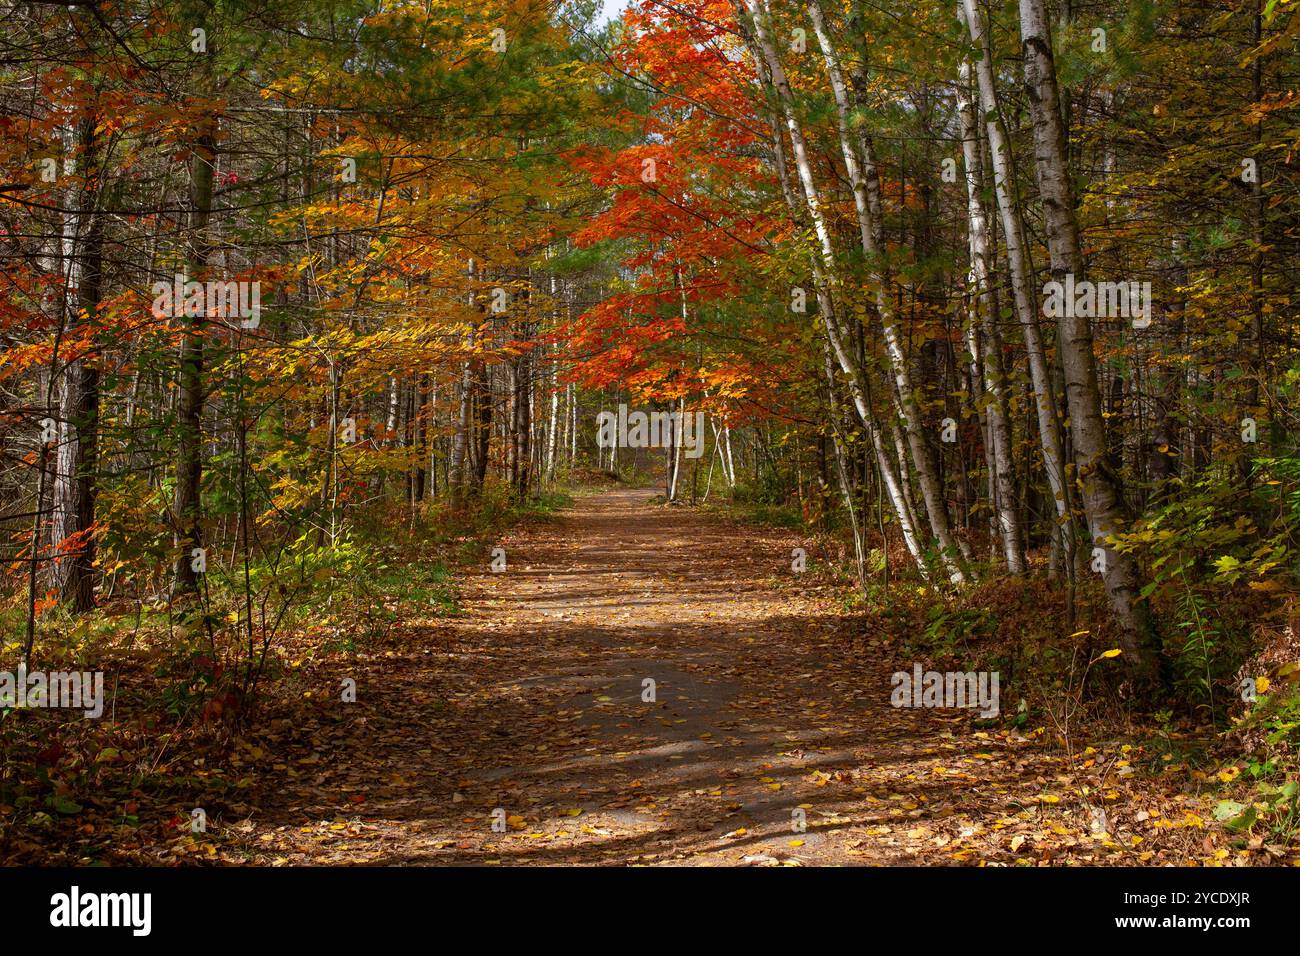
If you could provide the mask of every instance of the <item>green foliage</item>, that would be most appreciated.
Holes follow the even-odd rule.
[[[1288,662],[1278,669],[1278,684],[1261,683],[1259,695],[1233,729],[1232,734],[1246,743],[1251,750],[1245,764],[1246,777],[1252,791],[1247,802],[1228,799],[1219,802],[1214,813],[1228,830],[1243,832],[1263,831],[1267,840],[1280,842],[1292,839],[1300,825],[1300,687],[1292,679],[1300,666],[1295,662]],[[1235,768],[1219,777],[1230,782],[1235,775]]]
[[[922,635],[923,642],[933,653],[946,657],[953,657],[959,648],[968,652],[972,646],[994,635],[997,629],[997,621],[988,609],[979,607],[950,607],[940,601],[929,606],[927,620]]]
[[[761,469],[755,479],[749,482],[739,482],[732,492],[733,501],[741,504],[782,505],[789,499],[790,487],[789,475],[783,474],[782,470],[774,466],[768,466]]]
[[[1190,704],[1209,707],[1219,717],[1228,697],[1215,691],[1228,685],[1253,646],[1252,622],[1258,620],[1260,606],[1293,586],[1295,553],[1291,541],[1300,524],[1300,494],[1293,489],[1300,478],[1300,462],[1292,458],[1256,458],[1248,492],[1223,469],[1216,469],[1180,496],[1161,505],[1128,534],[1116,536],[1117,549],[1137,553],[1144,561],[1146,582],[1140,594],[1152,601],[1177,695]]]

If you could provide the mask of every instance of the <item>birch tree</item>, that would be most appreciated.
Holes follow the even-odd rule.
[[[1102,549],[1098,559],[1111,606],[1125,634],[1122,646],[1132,670],[1147,677],[1153,673],[1152,630],[1145,602],[1139,595],[1138,569],[1133,555],[1113,547],[1111,536],[1127,530],[1130,522],[1119,479],[1110,464],[1090,321],[1068,302],[1059,317],[1057,344],[1064,373],[1077,478],[1094,548]],[[1026,87],[1032,115],[1037,181],[1043,207],[1052,279],[1063,283],[1067,274],[1081,280],[1084,266],[1072,184],[1066,157],[1066,140],[1050,34],[1043,0],[1018,0]]]

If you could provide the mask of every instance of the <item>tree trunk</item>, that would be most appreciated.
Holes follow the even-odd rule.
[[[201,546],[202,413],[204,402],[204,315],[186,316],[182,307],[182,333],[177,399],[177,446],[175,462],[176,482],[173,501],[174,545],[177,551],[173,587],[176,596],[194,593],[198,588],[198,578],[193,568],[191,551]],[[187,263],[191,280],[204,281],[211,249],[209,232],[219,120],[209,117],[194,145],[190,161],[191,201],[192,205]]]
[[[983,174],[975,108],[969,90],[970,66],[963,62],[957,92],[957,101],[961,126],[967,195],[968,242],[970,257],[970,309],[979,316],[979,323],[972,318],[972,337],[977,324],[983,329],[983,356],[973,355],[974,367],[986,397],[980,402],[985,412],[990,450],[990,481],[997,525],[1007,569],[1012,574],[1024,574],[1026,566],[1021,544],[1023,533],[1017,501],[1012,459],[1012,441],[1008,412],[1009,405],[1001,353],[1001,342],[991,290],[987,220],[982,199]]]
[[[1138,676],[1154,677],[1153,632],[1145,601],[1139,596],[1138,570],[1133,555],[1117,551],[1107,539],[1128,529],[1129,520],[1118,477],[1110,467],[1091,328],[1087,317],[1074,316],[1075,309],[1066,307],[1058,321],[1058,349],[1065,378],[1072,439],[1083,502],[1094,547],[1105,547],[1104,580],[1113,610],[1125,634],[1121,644],[1128,664]],[[1059,96],[1048,23],[1042,0],[1019,0],[1026,88],[1032,113],[1037,179],[1041,196],[1053,279],[1063,282],[1067,273],[1082,279],[1083,263],[1071,181],[1065,158],[1065,132],[1060,113]]]
[[[55,516],[54,541],[64,552],[51,566],[55,585],[65,606],[76,614],[94,609],[95,543],[93,529],[96,513],[97,432],[99,417],[99,373],[93,356],[81,355],[72,358],[62,371],[57,458],[52,499]],[[103,244],[103,219],[97,208],[103,184],[96,135],[97,116],[91,114],[79,122],[75,133],[81,180],[70,216],[71,235],[67,276],[69,286],[75,287],[75,315],[68,326],[95,322],[102,288]]]
[[[867,260],[868,280],[875,293],[875,307],[881,324],[907,441],[930,522],[931,530],[941,550],[941,559],[953,583],[964,582],[960,547],[951,528],[932,444],[928,441],[890,295],[890,277],[883,246],[879,241],[882,225],[874,220],[869,201],[867,185],[850,126],[851,102],[836,53],[831,43],[819,0],[810,0],[809,11],[822,50],[836,106],[841,149],[854,196],[862,250]],[[756,16],[756,31],[774,77],[781,77],[776,87],[785,105],[792,132],[798,126],[792,97],[776,54]],[[802,142],[795,147],[796,163],[810,199],[816,189]],[[819,224],[818,232],[829,267],[833,270],[833,251],[825,223]],[[813,214],[815,224],[823,219],[818,208]],[[755,9],[762,0],[745,0]]]
[[[992,47],[983,23],[983,16],[974,0],[960,0],[959,12],[966,23],[972,40],[981,55],[976,61],[975,73],[987,130],[989,155],[993,172],[995,192],[1005,240],[1015,310],[1021,326],[1028,358],[1045,470],[1055,501],[1058,523],[1054,533],[1061,536],[1066,546],[1067,561],[1073,560],[1074,538],[1070,528],[1070,490],[1065,478],[1064,444],[1059,413],[1041,334],[1035,295],[1030,287],[1030,271],[1024,239],[1024,232],[1014,192],[1015,182],[1012,158],[1004,130],[993,72]]]
[[[768,33],[760,0],[736,0],[743,3],[744,9],[736,8],[743,22],[747,10],[753,35],[753,50],[756,62],[760,63],[760,81],[768,83],[775,89],[789,131],[795,167],[803,190],[805,206],[821,246],[821,254],[812,258],[815,290],[829,345],[837,363],[845,374],[853,405],[875,445],[882,476],[891,486],[891,496],[910,551],[920,568],[924,571],[923,551],[915,537],[915,528],[903,499],[904,489],[898,482],[881,443],[880,431],[867,401],[866,374],[848,347],[833,306],[831,287],[834,280],[836,259],[829,229],[822,211],[822,203],[813,177],[803,132],[794,110],[793,95]],[[953,564],[952,553],[945,551],[945,561],[951,575],[961,573]],[[786,201],[793,202],[792,190]]]

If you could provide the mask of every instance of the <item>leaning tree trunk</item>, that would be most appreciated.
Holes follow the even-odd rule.
[[[764,65],[766,76],[760,71],[760,79],[769,82],[776,92],[790,138],[795,168],[798,174],[808,215],[820,243],[820,255],[813,260],[815,288],[826,334],[837,363],[846,375],[846,383],[860,420],[876,444],[877,456],[883,472],[887,458],[873,414],[868,404],[866,374],[850,347],[848,336],[838,320],[832,304],[831,286],[838,286],[835,253],[821,198],[814,179],[804,134],[794,110],[794,100],[783,68],[774,48],[764,20],[766,12],[758,0],[736,0],[743,3],[743,10],[738,7],[737,14],[743,19],[747,11],[752,27],[756,57]],[[896,482],[890,492],[901,521],[908,510],[901,499],[906,490]],[[962,573],[953,560],[954,552],[944,548],[942,559],[951,578],[959,579]],[[921,569],[925,568],[918,542],[911,540],[908,546]]]
[[[951,529],[934,451],[927,438],[893,305],[890,300],[890,278],[884,259],[885,250],[878,239],[882,232],[881,224],[874,220],[869,200],[867,182],[851,129],[851,103],[836,52],[831,44],[819,0],[810,0],[809,11],[823,54],[837,110],[840,145],[853,192],[862,249],[867,261],[869,281],[875,292],[875,305],[881,324],[908,445],[934,536],[941,550],[941,559],[953,582],[958,584],[966,579],[960,564],[960,547]],[[766,40],[766,28],[756,22],[756,32],[774,77],[781,68],[775,52]],[[788,85],[777,84],[793,128],[797,125]],[[799,170],[807,190],[815,189],[805,156]],[[828,238],[823,247],[829,261],[832,254]],[[747,0],[756,8],[761,0]],[[796,159],[803,152],[796,147]]]
[[[1121,645],[1132,670],[1144,678],[1154,677],[1153,633],[1146,604],[1139,594],[1139,574],[1133,555],[1116,550],[1108,539],[1128,528],[1129,520],[1119,479],[1110,466],[1091,328],[1087,317],[1074,315],[1075,309],[1066,307],[1058,321],[1058,350],[1065,380],[1072,439],[1082,499],[1094,547],[1104,547],[1103,576],[1110,602],[1124,633]],[[1083,265],[1072,187],[1066,160],[1066,146],[1049,28],[1042,0],[1019,0],[1025,79],[1033,123],[1037,179],[1042,202],[1053,279],[1062,283],[1068,273],[1081,278]]]
[[[982,165],[975,108],[969,90],[970,66],[963,62],[957,92],[957,101],[962,134],[967,200],[968,241],[970,260],[970,307],[979,317],[979,322],[972,320],[972,333],[977,324],[984,332],[982,355],[972,355],[986,395],[984,405],[988,428],[991,474],[996,521],[1008,572],[1022,575],[1026,569],[1012,458],[1006,379],[1001,353],[1001,341],[992,299],[987,219],[982,198]]]
[[[992,45],[984,26],[983,16],[975,0],[959,0],[959,13],[964,20],[979,55],[974,64],[981,108],[984,112],[996,198],[1004,234],[1015,310],[1021,327],[1028,359],[1045,471],[1054,497],[1058,523],[1057,533],[1064,542],[1068,562],[1072,561],[1074,546],[1070,507],[1072,496],[1065,478],[1064,447],[1060,418],[1040,328],[1035,296],[1030,287],[1030,270],[1024,237],[1024,231],[1014,193],[1015,175],[1002,119],[992,63]]]
[[[818,310],[823,320],[824,344],[832,356],[835,365],[846,371],[845,379],[853,407],[868,436],[880,476],[901,531],[908,552],[922,576],[929,578],[929,571],[909,497],[908,484],[890,459],[883,431],[871,408],[865,375],[845,348],[822,258],[815,252],[810,252],[809,258]],[[817,207],[816,193],[810,203],[805,192],[805,204],[799,204],[789,178],[780,122],[773,109],[765,111],[771,132],[775,158],[773,162],[785,201],[794,221],[802,226],[806,223],[805,212]],[[737,13],[742,35],[754,61],[760,85],[765,92],[774,88],[766,57],[760,48],[754,30],[747,27],[745,12],[737,5]],[[733,459],[729,468],[730,479],[734,488],[735,468]],[[731,459],[730,438],[727,434],[726,450]],[[802,133],[796,124],[794,132]],[[781,114],[788,114],[782,105]],[[905,469],[905,460],[898,464]]]

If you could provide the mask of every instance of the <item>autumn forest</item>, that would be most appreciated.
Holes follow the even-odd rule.
[[[12,866],[558,865],[1256,868],[1300,865],[1300,11],[1291,0],[486,0],[0,0],[0,860]],[[74,891],[58,925],[99,926]]]

